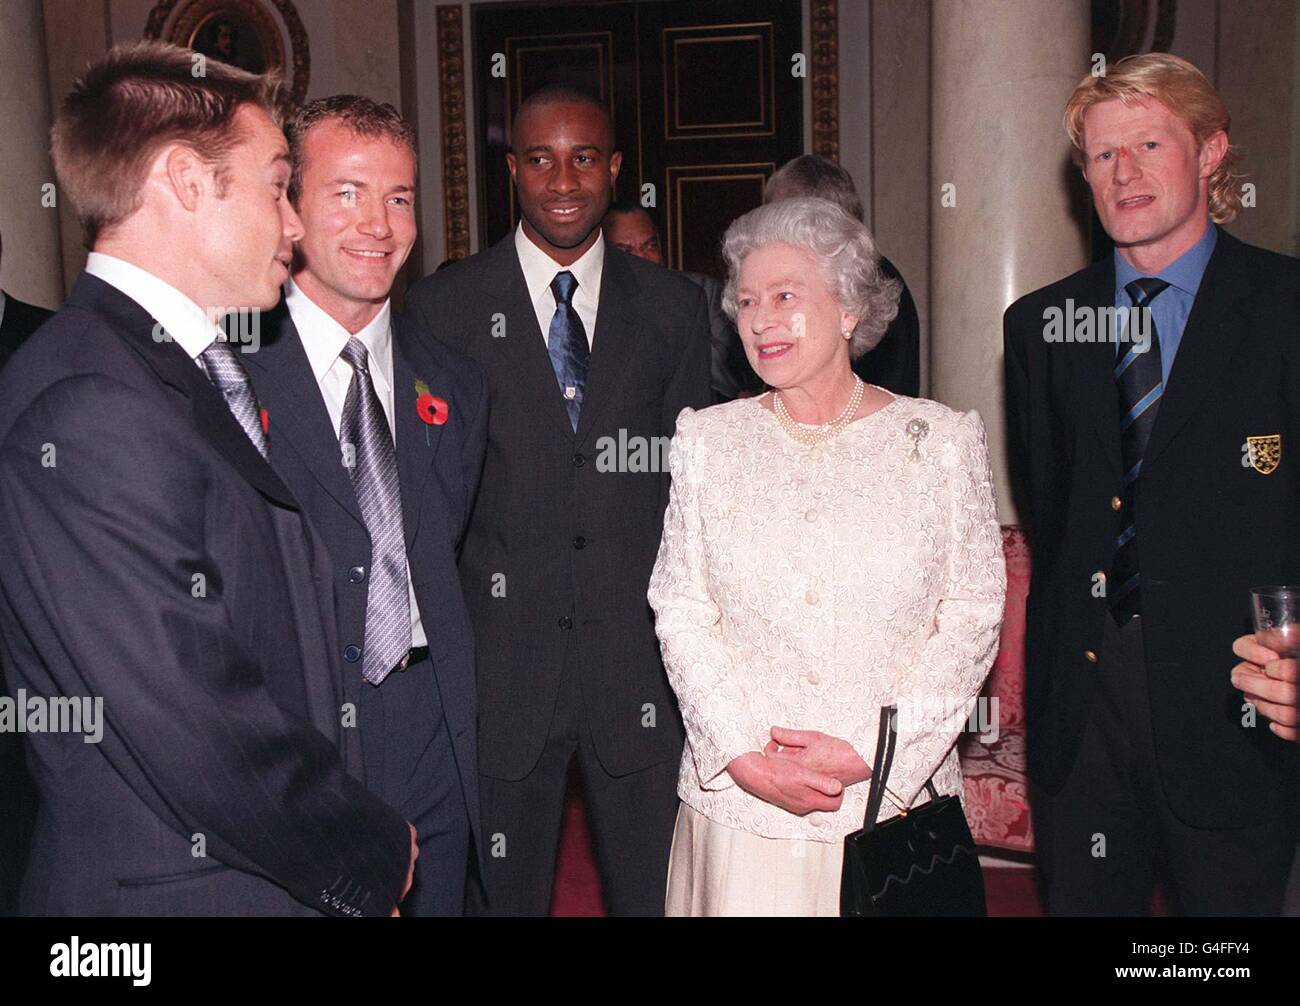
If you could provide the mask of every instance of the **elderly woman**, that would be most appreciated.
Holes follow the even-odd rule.
[[[670,452],[672,491],[649,595],[668,672],[687,731],[666,902],[668,915],[837,915],[843,838],[862,826],[881,705],[898,704],[899,743],[881,819],[921,801],[927,779],[942,795],[962,793],[955,743],[994,657],[1003,609],[1005,577],[982,421],[931,401],[896,396],[856,379],[849,361],[876,345],[897,309],[898,283],[881,277],[874,242],[862,224],[825,199],[793,199],[762,206],[733,223],[723,241],[729,275],[723,303],[736,320],[748,359],[772,391],[702,411],[682,410]]]

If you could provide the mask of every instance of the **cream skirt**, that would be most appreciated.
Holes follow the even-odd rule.
[[[717,824],[682,803],[677,817],[670,858],[665,909],[666,916],[838,916],[843,844],[767,838]]]

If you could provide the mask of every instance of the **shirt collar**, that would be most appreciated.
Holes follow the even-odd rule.
[[[1217,228],[1212,222],[1208,222],[1205,232],[1195,244],[1175,260],[1157,273],[1157,277],[1194,298],[1217,242]],[[1144,275],[1128,262],[1116,249],[1114,253],[1117,292],[1122,292],[1128,284]]]
[[[605,250],[603,234],[599,232],[595,242],[579,259],[567,266],[561,265],[531,240],[523,231],[521,222],[515,230],[515,245],[531,299],[535,301],[544,289],[548,288],[558,272],[566,270],[572,273],[577,281],[579,290],[585,291],[593,298],[598,298],[603,269],[603,261]]]
[[[221,333],[219,328],[193,300],[160,278],[120,258],[99,252],[90,252],[84,270],[114,287],[141,306],[192,359],[199,357]]]
[[[286,304],[306,353],[316,381],[320,383],[339,357],[352,334],[302,291],[290,278],[285,284]],[[374,318],[355,335],[365,345],[371,361],[371,375],[378,388],[389,384],[391,369],[391,302],[386,300]]]

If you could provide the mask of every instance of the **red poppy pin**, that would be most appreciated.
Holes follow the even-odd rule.
[[[440,426],[445,424],[449,417],[449,407],[445,400],[432,394],[426,384],[420,380],[416,380],[417,399],[416,406],[418,417],[428,426]],[[428,433],[426,429],[426,439]]]
[[[269,417],[267,409],[265,407],[261,407],[259,413],[260,423],[264,436],[269,434]]]

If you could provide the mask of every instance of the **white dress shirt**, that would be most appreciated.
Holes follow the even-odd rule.
[[[114,287],[138,304],[163,327],[154,337],[165,342],[164,332],[198,364],[198,357],[222,334],[220,329],[201,307],[180,291],[156,276],[117,257],[98,252],[88,254],[85,271]]]
[[[525,235],[520,224],[515,231],[515,244],[530,298],[534,308],[544,342],[548,342],[550,325],[556,310],[556,300],[550,286],[557,273],[567,270],[573,274],[578,284],[572,296],[572,304],[584,327],[589,347],[593,345],[605,248],[603,234],[598,234],[597,241],[577,260],[569,266],[560,265]]]
[[[352,334],[314,302],[290,279],[285,286],[287,306],[302,343],[334,428],[336,439],[340,433],[344,405],[353,369],[340,355]],[[366,347],[372,381],[389,426],[390,435],[396,438],[391,317],[391,304],[386,300],[376,317],[355,335]],[[407,560],[407,573],[413,648],[427,644]]]

